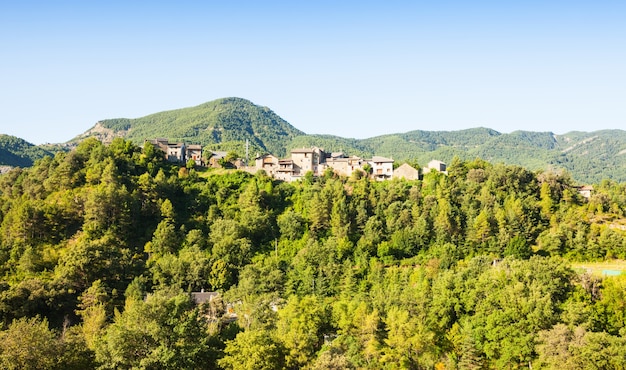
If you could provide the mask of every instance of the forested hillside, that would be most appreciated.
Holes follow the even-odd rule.
[[[206,145],[208,149],[230,151],[245,155],[245,139],[250,141],[250,155],[271,153],[279,157],[287,157],[289,149],[316,146],[331,152],[342,151],[351,155],[366,157],[377,155],[424,165],[433,159],[449,162],[456,156],[469,161],[479,158],[495,163],[522,166],[531,170],[567,170],[578,183],[597,183],[607,178],[620,182],[626,181],[626,131],[612,130],[589,132],[573,132],[562,135],[556,135],[550,132],[538,132],[516,131],[506,135],[485,127],[456,131],[432,131],[418,130],[405,133],[384,135],[366,139],[343,138],[330,135],[308,135],[297,129],[266,107],[260,107],[242,98],[223,98],[194,107],[163,112],[136,119],[123,118],[102,120],[91,129],[76,138],[72,143],[77,143],[89,137],[96,137],[105,142],[109,142],[116,137],[123,137],[139,145],[147,138],[163,137],[175,141],[184,141]]]
[[[15,167],[27,167],[32,166],[35,160],[52,155],[52,153],[46,150],[25,141],[25,140],[9,135],[0,134],[0,165],[5,165]]]
[[[350,178],[338,178],[331,174],[294,183],[277,182],[265,175],[223,170],[203,172],[170,165],[149,145],[142,149],[118,137],[108,147],[94,139],[85,140],[73,151],[42,159],[29,169],[16,169],[0,177],[0,315],[0,369],[219,369],[494,368],[626,368],[626,276],[602,278],[570,268],[572,262],[626,259],[626,184],[601,181],[588,201],[578,195],[569,177],[477,160],[453,160],[449,165],[449,176],[433,172],[420,181],[373,182],[359,172]],[[219,291],[218,299],[195,306],[190,291]]]
[[[321,146],[330,151],[343,151],[367,156],[378,155],[389,157],[402,161],[408,160],[424,165],[433,159],[449,162],[456,156],[469,161],[479,158],[495,163],[522,166],[531,170],[567,170],[576,181],[589,184],[596,183],[608,178],[621,182],[626,181],[626,132],[619,130],[596,131],[588,133],[573,132],[562,135],[555,135],[549,132],[538,132],[516,131],[506,135],[484,127],[457,131],[414,131],[406,133],[385,135],[362,140],[348,139],[330,136],[316,135],[299,136],[292,141],[289,148],[314,145]]]
[[[294,137],[303,133],[292,126],[266,107],[258,106],[244,99],[238,98],[225,98],[216,100],[194,107],[162,112],[135,119],[109,119],[101,121],[93,128],[76,139],[94,136],[104,141],[117,137],[123,137],[132,141],[137,144],[142,144],[144,140],[153,138],[162,137],[175,141],[184,141],[206,145],[221,144],[220,149],[236,150],[243,154],[244,141],[248,138],[252,153],[258,152],[262,153],[269,152],[279,156],[286,156],[285,145]]]

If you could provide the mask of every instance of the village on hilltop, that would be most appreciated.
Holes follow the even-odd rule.
[[[356,170],[368,174],[374,179],[380,181],[389,180],[395,178],[404,178],[408,180],[420,179],[420,171],[405,163],[394,170],[393,159],[374,155],[371,159],[366,159],[356,156],[347,156],[341,152],[329,153],[320,148],[312,147],[310,148],[300,148],[291,150],[289,158],[280,159],[271,154],[266,154],[255,159],[255,166],[252,168],[256,171],[263,169],[270,176],[287,182],[299,180],[309,171],[315,176],[321,176],[329,169],[341,176],[351,176]],[[434,170],[446,173],[446,164],[440,161],[433,160],[424,168],[423,172]]]
[[[280,159],[272,154],[265,154],[254,158],[254,163],[247,164],[245,159],[237,158],[231,163],[233,167],[253,174],[261,170],[265,171],[268,175],[279,180],[290,182],[300,180],[310,171],[314,177],[321,176],[329,169],[339,176],[350,177],[356,170],[365,173],[379,182],[396,178],[410,180],[421,179],[424,174],[436,171],[447,175],[447,166],[444,162],[437,160],[432,160],[423,168],[417,169],[406,163],[394,168],[394,159],[374,155],[371,159],[364,159],[357,156],[348,156],[341,152],[326,152],[322,149],[317,147],[292,149],[289,158]],[[222,167],[226,162],[228,153],[220,151],[211,151],[209,155],[204,155],[201,144],[171,143],[166,139],[159,138],[145,141],[164,153],[166,160],[175,163],[187,163],[190,159],[194,161],[195,165],[215,168]],[[591,197],[593,190],[593,185],[574,186],[577,192],[587,200]]]
[[[263,169],[269,176],[288,182],[301,180],[309,171],[315,176],[321,176],[329,169],[341,176],[351,176],[356,170],[368,174],[374,179],[380,181],[389,180],[395,178],[403,178],[409,180],[419,179],[423,174],[433,170],[447,174],[445,163],[438,160],[432,160],[427,166],[420,170],[405,163],[394,169],[394,159],[374,155],[371,159],[366,159],[356,156],[348,156],[341,152],[326,152],[322,149],[317,147],[301,148],[291,150],[289,158],[280,159],[272,154],[266,154],[256,157],[253,163],[247,164],[242,160],[235,161],[234,166],[239,169],[253,173]],[[211,152],[208,162],[204,161],[202,146],[198,144],[171,143],[166,139],[159,138],[145,141],[165,153],[165,157],[168,161],[178,163],[185,163],[192,158],[197,166],[219,167],[220,159],[226,158],[227,152]]]

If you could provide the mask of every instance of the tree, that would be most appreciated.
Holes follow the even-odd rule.
[[[437,205],[438,212],[433,224],[436,234],[437,241],[442,242],[447,242],[452,240],[454,230],[453,211],[452,206],[448,200],[444,198],[440,198],[438,201],[438,207]]]
[[[177,254],[173,253],[167,253],[154,260],[150,268],[153,276],[154,283],[164,287],[166,286],[179,288],[188,291],[199,290],[205,288],[209,284],[210,258],[210,254],[202,250],[196,245],[184,246]]]
[[[57,338],[54,332],[49,329],[47,320],[34,317],[32,318],[24,318],[12,321],[7,330],[0,332],[0,367],[7,370],[38,369],[62,369],[57,359],[62,355],[62,347]]]
[[[228,219],[220,219],[215,221],[211,228],[209,236],[209,240],[212,244],[212,255],[214,260],[220,259],[225,262],[228,268],[241,267],[249,261],[252,255],[252,245],[249,239],[243,236],[242,229],[237,221]]]
[[[382,321],[378,310],[371,307],[369,302],[367,303],[358,296],[354,296],[349,300],[344,299],[336,302],[333,306],[333,324],[338,328],[337,332],[338,336],[332,343],[333,347],[335,344],[341,348],[345,348],[345,353],[354,365],[361,367],[375,368],[380,358],[383,345],[382,341],[383,329]]]
[[[472,228],[469,233],[470,235],[470,240],[480,246],[485,244],[489,238],[491,238],[493,234],[492,233],[491,216],[487,209],[483,209],[474,220],[473,223]]]
[[[371,165],[369,163],[365,163],[363,166],[363,170],[368,176],[372,174],[373,169]]]
[[[88,190],[86,200],[84,206],[85,222],[84,230],[95,237],[102,236],[108,229],[122,236],[127,236],[130,229],[132,218],[130,212],[131,208],[130,195],[125,186],[117,184],[113,181],[108,183],[103,182],[95,187]]]
[[[332,347],[328,350],[323,351],[312,365],[310,369],[317,370],[351,370],[356,368],[350,361],[344,353],[334,347]]]
[[[224,350],[225,356],[217,362],[224,369],[243,370],[263,370],[282,369],[284,361],[281,344],[274,339],[271,333],[265,330],[247,330],[237,334],[234,340],[228,341]]]
[[[77,234],[74,240],[70,241],[63,256],[59,260],[55,268],[55,277],[66,285],[80,291],[87,289],[95,281],[100,279],[112,287],[119,287],[127,285],[125,281],[134,269],[133,260],[128,249],[124,247],[124,243],[112,231],[107,231],[102,237],[94,238],[87,234]]]
[[[76,313],[83,319],[82,329],[82,333],[87,346],[93,350],[95,347],[96,340],[101,334],[107,324],[107,319],[112,313],[111,300],[105,284],[103,284],[101,280],[97,280],[92,283],[91,287],[82,293],[79,299],[79,309]]]
[[[537,339],[538,345],[536,346],[538,357],[533,367],[549,369],[587,369],[591,368],[612,369],[620,369],[626,367],[626,356],[624,351],[626,347],[626,340],[622,337],[615,337],[603,332],[598,333],[586,331],[583,327],[576,327],[572,329],[562,324],[557,324],[549,330],[540,332]]]
[[[596,310],[601,321],[601,328],[614,335],[621,333],[626,326],[626,278],[622,276],[618,276],[604,279],[603,284],[603,288],[601,292],[601,299],[596,302]]]
[[[419,317],[410,317],[409,311],[394,305],[389,311],[385,320],[387,331],[387,337],[385,341],[386,346],[383,350],[383,355],[381,359],[382,363],[397,364],[404,368],[416,368],[420,365],[431,368],[434,364],[432,359],[427,359],[431,353],[434,346],[434,333],[427,328]]]
[[[288,368],[300,368],[311,362],[315,353],[320,349],[322,342],[322,338],[327,325],[326,320],[328,316],[327,308],[316,296],[307,296],[300,298],[296,296],[291,296],[286,305],[279,312],[279,320],[277,324],[277,337],[282,343],[286,350],[285,363]]]
[[[340,187],[342,183],[336,182],[337,184],[336,188],[332,197],[333,201],[329,223],[331,228],[331,234],[338,239],[347,238],[351,223],[349,217],[347,199],[342,187]]]
[[[540,203],[542,214],[546,219],[550,219],[552,214],[554,205],[552,197],[552,190],[548,182],[543,182],[541,186],[540,197],[541,201]]]
[[[288,209],[277,218],[278,227],[280,231],[280,235],[285,238],[292,241],[298,239],[303,236],[304,228],[304,218],[298,213],[297,213],[292,209]]]
[[[309,207],[310,231],[313,236],[319,238],[325,237],[329,224],[331,209],[329,199],[326,198],[324,193],[315,192],[310,202]]]
[[[163,255],[167,253],[173,253],[177,250],[181,243],[172,220],[168,218],[161,221],[157,226],[152,239],[145,247],[146,252],[155,255],[155,258]]]
[[[198,310],[192,307],[191,297],[187,294],[163,291],[158,291],[147,296],[146,301],[127,298],[123,314],[117,313],[114,322],[107,328],[105,333],[97,343],[95,352],[97,361],[102,364],[102,369],[136,368],[181,369],[211,367],[215,360],[213,350],[209,344],[206,322],[198,316]]]

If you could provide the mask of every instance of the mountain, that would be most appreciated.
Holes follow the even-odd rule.
[[[597,183],[606,178],[622,182],[626,181],[626,131],[618,130],[597,131],[588,133],[574,132],[558,135],[548,132],[539,132],[517,131],[507,134],[485,129],[473,129],[455,132],[445,132],[427,136],[430,140],[417,141],[412,133],[395,136],[396,144],[380,155],[394,155],[398,159],[406,158],[410,153],[415,153],[414,158],[420,163],[426,163],[433,158],[449,161],[456,155],[463,159],[481,158],[490,162],[520,165],[532,170],[567,170],[576,180],[587,183]],[[369,140],[373,146],[377,141],[377,137]]]
[[[621,182],[626,182],[626,131],[618,130],[602,130],[588,133],[584,132],[573,132],[556,137],[560,149],[560,153],[551,158],[551,164],[557,167],[563,167],[576,176],[586,177],[589,183],[595,183],[607,178]]]
[[[75,139],[79,140],[86,137],[95,136],[106,142],[114,137],[123,137],[141,145],[145,139],[161,137],[167,138],[171,141],[183,141],[205,145],[220,144],[222,149],[243,148],[243,143],[248,138],[252,151],[270,152],[280,156],[286,155],[286,143],[296,136],[305,134],[292,126],[268,108],[256,105],[247,100],[239,98],[223,98],[193,107],[161,112],[135,119],[120,118],[103,120],[97,123],[94,127]]]
[[[235,97],[219,99],[193,107],[161,112],[134,119],[123,118],[102,120],[90,129],[70,142],[70,146],[87,137],[95,136],[106,143],[116,137],[122,137],[141,145],[145,139],[161,137],[174,141],[204,144],[209,150],[233,150],[243,156],[245,139],[250,142],[250,154],[271,153],[279,157],[285,157],[291,148],[318,146],[330,152],[338,152],[365,157],[376,155],[390,157],[398,161],[410,161],[424,165],[433,159],[438,159],[449,163],[456,155],[465,161],[480,158],[490,162],[518,165],[533,170],[567,170],[575,180],[581,183],[600,183],[604,178],[626,183],[626,130],[607,130],[591,132],[571,132],[561,135],[545,132],[516,131],[511,133],[503,133],[487,128],[475,128],[457,131],[432,131],[418,130],[363,139],[344,138],[331,135],[308,135],[294,127],[268,108],[256,105],[247,100]],[[51,148],[20,144],[14,138],[5,140],[6,144],[0,143],[0,163],[27,166],[35,159],[50,152]]]
[[[13,136],[2,134],[0,134],[0,165],[16,167],[27,167],[32,166],[35,161],[46,156],[52,156],[53,153],[40,147],[30,143],[20,138]]]
[[[406,133],[385,135],[359,140],[327,135],[309,135],[296,137],[290,144],[289,148],[317,145],[329,151],[341,151],[362,156],[380,155],[402,161],[408,160],[415,161],[423,165],[435,158],[449,163],[455,156],[465,160],[480,158],[493,163],[501,163],[518,165],[533,170],[566,170],[578,181],[584,183],[600,183],[604,178],[626,183],[626,131],[618,130],[608,130],[589,132],[570,132],[563,135],[556,135],[550,132],[517,131],[507,134],[486,128],[474,128],[460,131],[411,131]]]
[[[486,128],[475,128],[459,131],[424,131],[420,130],[399,134],[384,135],[361,140],[349,139],[326,135],[312,135],[296,137],[289,146],[290,148],[317,145],[329,151],[343,151],[350,154],[365,156],[379,155],[393,158],[399,161],[411,160],[423,165],[434,159],[450,162],[456,155],[465,160],[480,158],[493,163],[502,163],[522,166],[532,170],[566,170],[578,181],[584,183],[600,183],[604,178],[626,183],[626,131],[618,130],[607,130],[591,132],[572,132],[561,135],[556,135],[550,132],[517,131],[507,134]]]

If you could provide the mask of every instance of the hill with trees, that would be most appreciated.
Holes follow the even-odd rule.
[[[17,137],[3,134],[0,134],[0,165],[4,165],[14,167],[27,167],[32,166],[35,161],[44,157],[53,155],[51,152]]]
[[[174,141],[203,144],[207,149],[234,152],[241,156],[245,155],[245,141],[249,140],[249,151],[251,155],[271,153],[279,157],[286,157],[291,148],[318,146],[330,152],[339,152],[366,157],[377,155],[424,165],[434,158],[449,163],[455,157],[469,161],[479,158],[490,162],[522,166],[531,170],[544,171],[567,171],[579,183],[594,184],[606,179],[622,182],[626,181],[626,130],[608,130],[589,132],[572,132],[561,135],[545,132],[516,131],[511,133],[502,133],[486,128],[478,128],[456,131],[432,131],[418,130],[405,133],[391,134],[364,139],[345,138],[329,135],[308,135],[294,127],[268,108],[259,106],[240,98],[223,98],[193,107],[162,112],[135,119],[124,118],[103,120],[80,136],[56,149],[63,150],[76,145],[86,138],[95,137],[104,142],[110,142],[117,137],[125,138],[140,146],[145,139],[161,137]],[[33,160],[50,151],[51,147],[20,146],[0,140],[0,160],[22,167],[31,165]],[[13,148],[7,152],[7,146]]]
[[[151,145],[140,148],[130,141],[116,137],[108,146],[92,138],[82,141],[73,151],[43,158],[29,168],[17,168],[0,177],[0,368],[13,369],[242,369],[410,369],[595,368],[626,368],[626,276],[597,276],[570,267],[576,262],[626,259],[626,184],[606,180],[597,185],[590,199],[579,196],[569,175],[531,171],[523,167],[456,158],[449,163],[448,176],[431,171],[421,180],[375,182],[359,171],[347,179],[331,174],[294,183],[278,182],[262,173],[219,170],[198,170],[167,163]],[[215,299],[197,305],[191,293],[203,290],[219,292]]]
[[[379,155],[393,158],[400,161],[416,162],[423,165],[434,159],[450,162],[455,156],[467,161],[480,158],[491,162],[522,166],[532,170],[541,170],[568,171],[574,179],[582,183],[598,183],[605,179],[610,179],[621,182],[626,181],[626,131],[618,130],[609,130],[590,132],[572,132],[562,135],[556,135],[550,132],[539,132],[517,131],[505,134],[486,128],[476,128],[458,131],[413,131],[405,133],[385,135],[361,140],[315,135],[296,137],[289,147],[307,146],[319,143],[326,149],[332,151],[344,151],[366,156]]]
[[[172,141],[183,141],[208,145],[221,144],[221,149],[236,149],[242,153],[244,140],[249,140],[252,152],[270,152],[280,156],[286,155],[285,146],[292,138],[303,133],[292,126],[268,108],[255,105],[247,100],[239,98],[223,98],[194,107],[156,113],[145,117],[134,119],[123,118],[101,120],[94,127],[74,140],[94,136],[104,141],[109,141],[115,137],[122,137],[130,140],[137,144],[142,144],[144,140],[160,137],[167,138]]]

